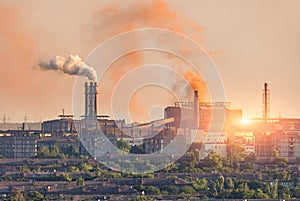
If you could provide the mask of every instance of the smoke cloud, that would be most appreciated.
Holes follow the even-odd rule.
[[[180,8],[176,8],[176,6],[172,6],[163,0],[148,0],[146,1],[126,1],[122,4],[118,3],[112,3],[103,8],[99,9],[95,14],[93,23],[90,25],[93,35],[87,39],[90,40],[102,41],[115,35],[128,31],[140,28],[160,28],[175,31],[186,35],[198,42],[202,42],[203,40],[202,34],[203,28],[198,24],[186,16],[181,12]],[[158,61],[161,64],[174,67],[176,71],[181,71],[183,76],[188,68],[190,67],[182,60],[173,55],[161,52],[147,51],[135,52],[127,55],[112,64],[107,72],[107,76],[102,79],[103,85],[102,93],[104,97],[112,97],[112,92],[114,87],[122,77],[127,72],[136,68],[139,66],[153,63]],[[132,116],[141,119],[141,114],[145,114],[145,108],[150,109],[145,103],[145,97],[148,95],[150,99],[158,96],[151,90],[147,90],[143,88],[144,91],[139,93],[144,95],[134,96],[130,104],[130,111]],[[181,83],[174,83],[174,91],[178,94],[182,94],[182,98],[180,101],[187,101],[188,99],[193,97],[193,94],[186,94],[187,90],[185,85]],[[174,97],[169,94],[160,92],[169,98],[168,105],[179,100],[175,100]],[[105,101],[102,99],[101,107],[105,110],[105,108],[110,108],[109,101]],[[123,44],[130,46],[134,43],[138,43],[141,41],[137,38],[136,40],[131,40]],[[199,93],[207,94],[207,91],[204,83],[201,89],[198,89]],[[184,44],[177,44],[179,49],[181,48],[187,54],[189,53]],[[172,44],[172,38],[164,39],[162,42],[167,45]],[[149,96],[150,91],[153,92],[153,96]],[[201,76],[197,78],[201,81]],[[129,94],[123,94],[127,96]]]
[[[67,56],[63,55],[59,55],[47,62],[42,61],[39,65],[42,69],[49,70],[59,71],[69,75],[75,75],[85,77],[92,81],[97,81],[97,75],[96,70],[92,67],[89,66],[85,63],[82,60],[78,55],[71,55]]]
[[[205,82],[203,80],[197,73],[190,70],[187,70],[184,75],[185,78],[189,83],[193,90],[199,91],[198,92],[199,96],[198,98],[199,102],[204,102],[209,100],[207,87],[206,86]]]

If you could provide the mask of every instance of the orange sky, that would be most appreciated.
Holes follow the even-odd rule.
[[[132,28],[151,27],[160,27],[178,30],[200,42],[203,47],[211,52],[213,58],[217,65],[224,83],[227,97],[233,107],[243,109],[245,117],[256,117],[261,116],[261,90],[265,81],[269,82],[271,91],[271,116],[278,116],[279,111],[285,117],[300,117],[300,95],[298,87],[300,83],[299,77],[300,73],[300,1],[269,0],[263,1],[255,0],[244,1],[232,0],[224,2],[216,1],[200,1],[196,0],[184,1],[159,1],[143,3],[139,1],[122,1],[122,4],[115,5],[113,1],[63,1],[58,4],[52,1],[21,1],[1,0],[0,5],[0,54],[1,64],[0,71],[0,117],[5,113],[13,121],[22,121],[26,112],[30,121],[53,118],[64,108],[71,114],[72,108],[72,93],[75,77],[38,69],[37,64],[41,59],[46,60],[56,55],[63,54],[77,54],[84,58],[102,41],[113,35]],[[135,62],[126,62],[129,68]],[[131,61],[130,56],[126,61]]]

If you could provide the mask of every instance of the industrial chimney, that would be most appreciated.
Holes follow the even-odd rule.
[[[263,95],[262,99],[263,97],[263,106],[262,110],[264,122],[265,121],[266,123],[269,117],[270,109],[270,92],[268,88],[268,84],[266,83],[264,83]]]
[[[199,121],[199,110],[198,95],[198,91],[194,91],[194,104],[193,119],[193,127],[196,129],[198,129]]]
[[[85,119],[89,120],[96,119],[97,117],[97,83],[95,82],[90,82],[90,84],[89,86],[87,82],[85,84]]]

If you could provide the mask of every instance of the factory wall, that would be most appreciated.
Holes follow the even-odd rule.
[[[214,125],[211,125],[211,122],[213,112],[216,115],[220,114],[221,115],[225,114],[224,129],[224,131],[230,129],[232,125],[242,121],[242,110],[232,109],[222,106],[209,106],[203,107],[199,107],[199,129],[201,130],[208,131],[210,127],[211,126],[211,130],[214,130]],[[165,118],[174,118],[174,123],[169,124],[171,125],[171,126],[179,128],[179,127],[186,128],[192,128],[194,119],[193,114],[194,109],[192,108],[184,108],[180,107],[170,106],[165,109]]]

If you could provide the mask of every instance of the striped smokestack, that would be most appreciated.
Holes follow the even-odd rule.
[[[196,129],[198,129],[199,121],[199,110],[198,95],[198,91],[194,91],[194,104],[193,119],[193,127]]]
[[[97,83],[95,82],[90,82],[90,86],[88,83],[85,83],[85,119],[89,119],[89,120],[98,118],[97,117]]]

